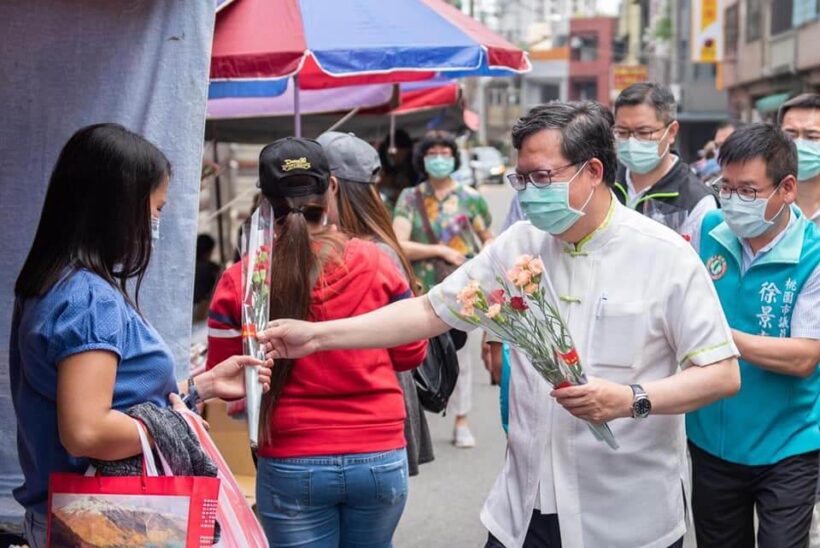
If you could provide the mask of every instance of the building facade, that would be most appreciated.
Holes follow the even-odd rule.
[[[614,42],[618,19],[614,17],[589,17],[585,18],[573,18],[570,22],[569,46],[570,54],[569,66],[568,99],[573,100],[596,100],[607,106],[611,105],[610,89],[612,80],[612,70],[614,59]]]
[[[659,82],[670,87],[678,103],[678,118],[681,128],[676,145],[679,153],[686,161],[694,161],[700,148],[713,137],[716,126],[722,121],[730,117],[727,92],[721,89],[718,76],[719,68],[717,64],[693,63],[690,50],[692,5],[696,0],[626,0],[622,3],[617,35],[615,42],[616,55],[624,65],[646,67],[649,80]]]
[[[724,10],[725,32],[724,36],[725,52],[722,73],[723,83],[729,93],[729,107],[732,115],[747,121],[773,119],[779,106],[789,98],[802,92],[820,92],[820,2],[816,0],[726,0]]]
[[[521,96],[521,102],[524,112],[535,106],[557,100],[566,101],[568,97],[568,85],[570,50],[568,46],[561,47],[539,50],[530,50],[529,57],[533,67],[531,72],[526,74],[522,79]]]

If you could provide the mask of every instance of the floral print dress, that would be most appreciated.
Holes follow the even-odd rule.
[[[482,195],[476,189],[458,184],[441,199],[437,198],[433,189],[429,182],[423,182],[419,186],[403,190],[397,202],[393,217],[403,217],[409,220],[412,225],[410,240],[417,243],[446,245],[470,258],[480,253],[482,243],[479,234],[491,226],[491,216],[488,205]],[[422,260],[412,263],[415,275],[422,285],[425,293],[441,280],[437,280],[433,260]],[[432,230],[438,238],[438,242],[431,242],[424,227],[423,221],[417,206],[416,188],[420,189]]]

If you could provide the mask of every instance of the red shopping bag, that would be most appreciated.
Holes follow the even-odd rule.
[[[198,419],[187,413],[183,413],[189,425],[200,441],[202,448],[218,467],[218,476],[221,481],[217,507],[217,518],[221,527],[221,538],[215,546],[229,548],[268,548],[269,544],[263,530],[254,513],[245,498],[229,467],[210,436]]]
[[[160,476],[142,426],[135,421],[143,449],[145,473],[141,476],[106,477],[96,476],[92,466],[85,475],[60,473],[51,474],[48,507],[48,546],[156,546],[198,548],[212,545],[220,480],[216,478],[185,476]],[[161,455],[165,471],[170,470]]]

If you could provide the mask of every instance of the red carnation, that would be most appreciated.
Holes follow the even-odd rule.
[[[515,310],[521,312],[528,310],[528,306],[522,297],[513,297],[510,301],[510,305],[514,311]]]
[[[499,289],[494,291],[489,294],[489,302],[492,304],[496,304],[503,305],[505,301],[504,294],[504,289]]]
[[[575,365],[579,363],[579,357],[577,352],[574,347],[565,353],[559,353],[564,362],[568,365]]]
[[[564,388],[573,386],[569,381],[565,380],[564,380],[554,387],[556,388],[554,389],[562,389]]]

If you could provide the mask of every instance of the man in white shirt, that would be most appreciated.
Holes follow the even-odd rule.
[[[692,247],[669,229],[619,204],[610,191],[616,170],[611,114],[595,102],[553,103],[535,108],[515,125],[512,140],[519,151],[516,174],[509,176],[529,220],[517,223],[424,297],[398,303],[366,315],[337,322],[315,323],[276,320],[260,336],[273,358],[296,357],[333,348],[390,347],[443,332],[450,328],[475,329],[456,314],[456,295],[473,279],[488,291],[494,289],[495,278],[522,254],[539,255],[558,298],[556,304],[568,324],[589,380],[589,384],[553,390],[520,352],[512,352],[509,438],[506,462],[480,514],[490,533],[487,547],[652,548],[680,547],[686,529],[684,487],[687,471],[682,413],[731,395],[740,388],[736,351],[711,281]],[[582,420],[608,422],[621,448],[615,451],[593,437]]]
[[[618,159],[623,166],[616,174],[615,193],[619,200],[629,207],[667,226],[680,234],[697,248],[698,229],[706,213],[717,208],[717,201],[710,188],[703,184],[700,180],[672,149],[680,126],[676,119],[676,101],[670,89],[658,83],[644,82],[632,85],[622,91],[614,104],[615,120],[614,129]]]

